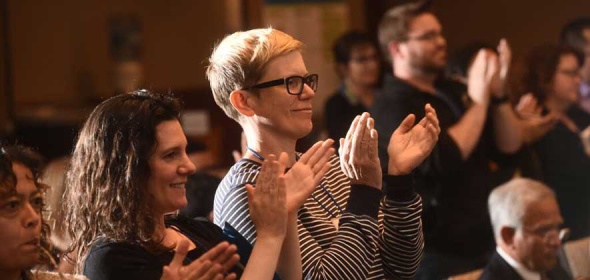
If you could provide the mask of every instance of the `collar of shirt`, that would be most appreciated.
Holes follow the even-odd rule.
[[[527,280],[541,280],[541,274],[538,272],[532,271],[527,268],[515,260],[509,255],[503,249],[498,246],[496,249],[498,254],[520,275],[522,279]]]

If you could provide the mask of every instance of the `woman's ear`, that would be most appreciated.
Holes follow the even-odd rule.
[[[233,107],[241,114],[245,116],[254,116],[255,112],[252,107],[254,104],[252,95],[247,92],[242,90],[231,91],[229,100]]]

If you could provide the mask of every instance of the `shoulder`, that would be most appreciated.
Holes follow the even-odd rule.
[[[166,217],[166,226],[170,227],[171,226],[176,228],[186,236],[194,242],[197,240],[206,242],[208,246],[212,246],[222,241],[222,230],[218,226],[203,218],[192,219],[187,217],[183,215],[178,215],[174,216]]]
[[[520,277],[512,267],[496,252],[495,252],[490,259],[488,263],[484,269],[479,279],[482,280],[486,280],[501,279],[510,280],[514,279],[516,280],[521,279]]]
[[[83,274],[87,277],[93,280],[110,279],[137,279],[137,276],[155,275],[155,279],[159,278],[161,271],[163,265],[157,257],[139,245],[125,242],[103,242],[92,246],[90,251],[84,262]]]

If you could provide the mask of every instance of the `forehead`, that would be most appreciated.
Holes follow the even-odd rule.
[[[576,56],[570,53],[566,54],[563,54],[560,58],[558,67],[563,68],[575,68],[579,66],[578,63]]]
[[[437,18],[433,14],[429,13],[425,13],[419,15],[412,20],[409,25],[408,32],[411,33],[420,33],[432,31],[441,31],[442,27]]]
[[[546,197],[538,201],[530,203],[526,208],[526,212],[525,214],[523,224],[533,226],[539,224],[555,223],[558,224],[562,223],[562,218],[560,214],[559,207],[555,198],[551,197]]]
[[[272,59],[267,65],[262,76],[261,80],[275,79],[280,78],[296,75],[303,76],[308,73],[301,54],[299,51],[294,51],[277,57]]]
[[[179,145],[186,145],[186,138],[183,131],[181,126],[178,120],[170,120],[162,122],[156,126],[156,144],[157,142],[156,150],[160,150],[165,149]]]
[[[352,48],[351,51],[350,56],[354,55],[371,54],[377,52],[376,48],[370,43],[364,43],[357,45]]]
[[[19,163],[13,163],[13,170],[17,179],[16,192],[20,194],[27,193],[31,193],[37,191],[37,187],[35,184],[33,176],[32,171],[24,165]]]

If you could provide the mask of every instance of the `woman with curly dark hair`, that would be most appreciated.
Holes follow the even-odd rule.
[[[196,170],[185,152],[187,141],[179,121],[181,102],[170,94],[159,94],[141,90],[108,99],[95,108],[81,130],[66,177],[65,210],[69,234],[73,242],[68,256],[78,261],[78,269],[91,280],[112,279],[232,279],[241,274],[242,278],[269,279],[273,277],[287,226],[284,185],[284,179],[280,178],[279,163],[272,157],[266,164],[266,176],[257,181],[256,191],[250,187],[251,212],[259,219],[257,224],[263,233],[259,234],[247,266],[241,269],[234,265],[238,259],[235,246],[224,242],[221,229],[209,222],[194,220],[171,214],[186,206],[185,185],[188,176]]]
[[[44,163],[41,157],[32,150],[22,146],[0,146],[0,239],[3,243],[0,247],[0,278],[9,280],[14,279],[46,279],[59,276],[53,273],[38,271],[31,272],[32,268],[41,266],[50,267],[55,264],[50,253],[52,249],[49,240],[49,226],[43,218],[44,206],[44,194],[47,187],[38,181]],[[61,274],[62,279],[68,278]]]

